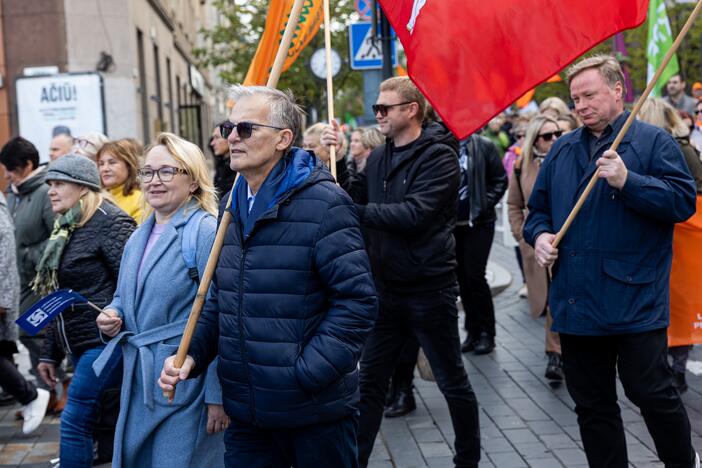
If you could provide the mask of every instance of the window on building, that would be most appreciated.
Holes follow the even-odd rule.
[[[169,127],[169,131],[174,132],[176,127],[175,123],[174,100],[172,82],[172,74],[171,63],[170,58],[166,57],[167,89],[168,97],[169,119],[170,120]]]
[[[139,71],[139,88],[141,108],[143,140],[146,144],[150,139],[148,105],[148,98],[145,67],[144,46],[144,40],[142,31],[137,28],[138,63]]]
[[[154,43],[153,48],[154,71],[155,79],[155,91],[154,99],[157,105],[157,114],[158,120],[157,127],[157,131],[164,131],[165,129],[163,118],[163,105],[161,81],[159,50],[158,46]]]

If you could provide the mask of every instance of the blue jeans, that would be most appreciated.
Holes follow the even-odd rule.
[[[263,429],[248,423],[233,420],[224,435],[225,449],[225,468],[246,468],[321,468],[325,467],[346,468],[358,468],[358,459],[356,438],[358,429],[358,414],[353,414],[340,420],[303,427],[286,429]]]
[[[60,433],[60,468],[80,468],[91,467],[93,462],[93,434],[100,407],[100,396],[107,389],[120,387],[122,378],[122,358],[121,353],[116,353],[107,364],[99,380],[93,370],[92,365],[105,347],[99,346],[71,356],[74,366],[74,375],[69,386],[67,402],[61,416]]]

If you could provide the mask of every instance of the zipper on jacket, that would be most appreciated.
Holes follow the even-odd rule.
[[[73,354],[67,339],[67,335],[65,329],[65,323],[62,313],[58,315],[59,323],[58,331],[60,339],[61,339],[64,350],[67,354]]]
[[[254,391],[249,372],[248,365],[248,355],[246,349],[246,342],[244,337],[243,318],[243,302],[244,272],[246,253],[246,251],[242,244],[242,251],[240,264],[239,287],[239,302],[238,317],[239,339],[242,355],[242,362],[248,386],[249,386],[251,411],[252,417],[255,423],[256,419]]]

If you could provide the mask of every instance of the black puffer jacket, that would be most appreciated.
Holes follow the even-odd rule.
[[[110,303],[115,292],[121,258],[125,244],[136,227],[134,220],[119,208],[108,202],[103,202],[90,220],[84,225],[73,232],[62,254],[58,277],[60,287],[74,290],[101,308]],[[79,354],[88,349],[104,344],[100,337],[96,323],[98,312],[87,305],[76,305],[66,310],[58,316],[48,328],[41,354],[41,360],[57,363],[63,359],[66,353]]]
[[[426,125],[413,145],[413,150],[394,165],[392,161],[394,145],[391,141],[375,149],[368,158],[365,170],[351,178],[343,164],[337,164],[339,184],[346,189],[357,204],[361,222],[367,234],[368,243],[367,248],[378,288],[395,293],[410,293],[434,291],[454,285],[456,262],[453,231],[455,226],[459,180],[458,141],[442,124],[433,122]]]

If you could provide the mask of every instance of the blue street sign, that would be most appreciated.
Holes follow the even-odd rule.
[[[68,307],[76,303],[88,303],[87,299],[75,292],[68,289],[60,289],[48,295],[35,303],[22,315],[15,322],[30,335],[34,336],[43,328],[50,323],[53,318]]]
[[[383,60],[381,39],[372,35],[371,22],[358,22],[349,25],[349,41],[350,67],[354,70],[366,70],[382,68]],[[392,62],[394,68],[397,64],[397,52],[396,41],[393,33],[392,48]]]
[[[371,20],[372,16],[372,12],[373,0],[355,0],[355,8],[359,15],[361,20]]]

